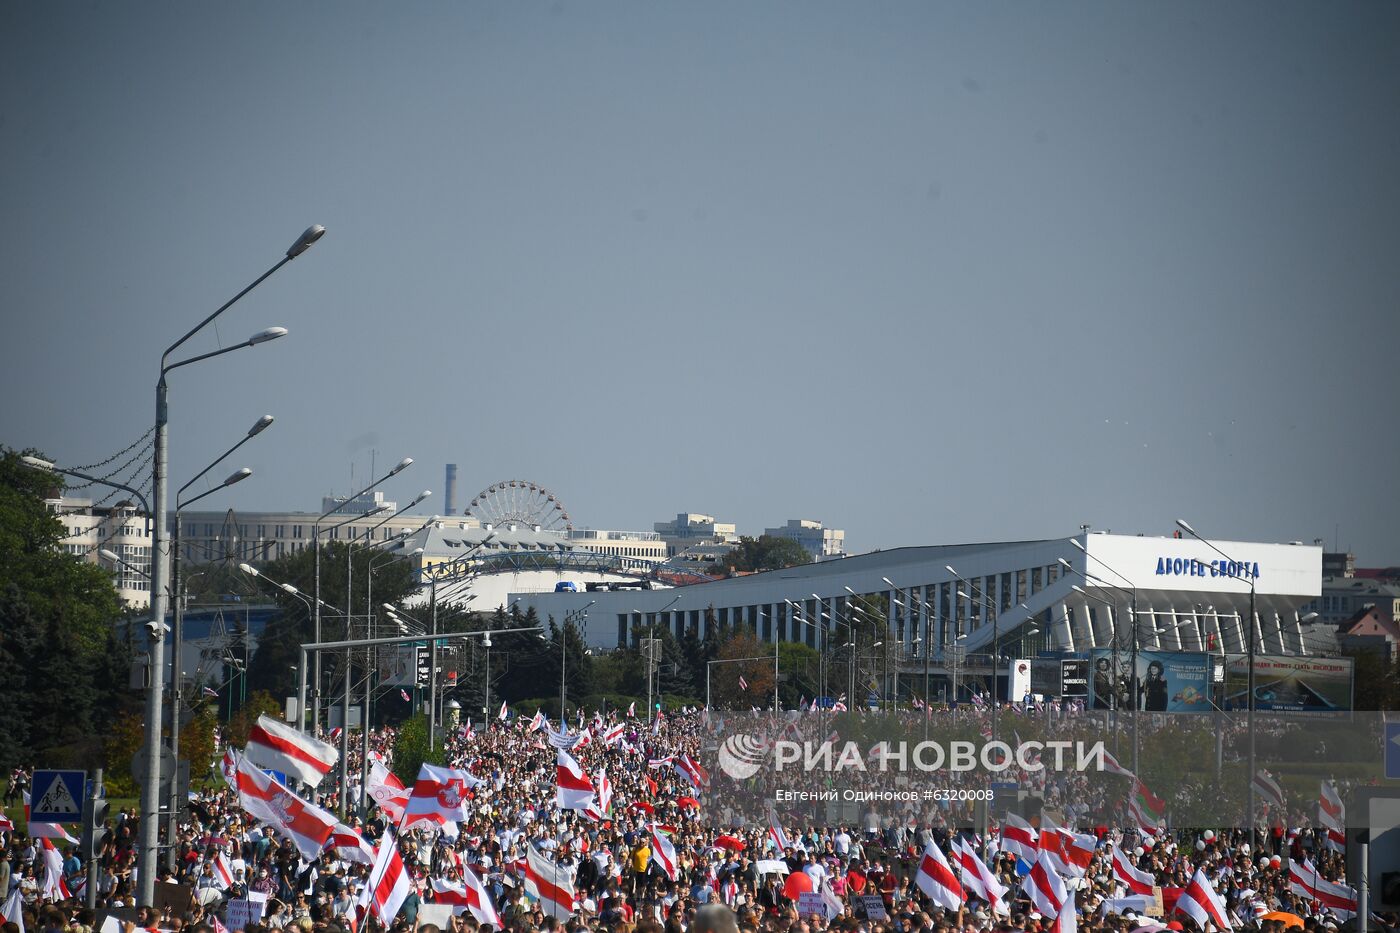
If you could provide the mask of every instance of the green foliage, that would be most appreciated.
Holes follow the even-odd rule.
[[[44,505],[44,498],[59,493],[62,484],[56,477],[22,464],[20,452],[0,447],[0,669],[7,673],[0,681],[0,771],[21,763],[93,766],[102,764],[102,744],[97,731],[124,702],[127,679],[121,646],[115,643],[112,632],[123,611],[109,573],[61,550],[64,526]]]
[[[291,585],[305,595],[297,596],[279,588],[265,587],[263,592],[275,600],[282,612],[268,623],[248,668],[248,689],[286,696],[296,692],[294,669],[300,662],[300,645],[315,640],[314,617],[309,608],[309,599],[316,591],[316,561],[314,548],[307,548],[271,562],[261,569],[270,579]],[[384,603],[399,604],[416,590],[410,561],[389,559],[382,550],[334,541],[322,544],[320,562],[320,598],[325,604],[346,609],[347,552],[352,569],[351,612],[362,619],[370,601],[375,608]],[[333,614],[322,607],[321,639],[330,640],[346,637],[346,621],[343,615]],[[375,561],[371,591],[369,577],[370,561]],[[322,672],[329,667],[323,657]]]
[[[283,704],[266,691],[255,691],[249,695],[247,704],[230,719],[227,729],[227,742],[239,748],[246,745],[248,734],[252,726],[263,713],[280,721],[284,712]]]
[[[764,535],[757,538],[741,537],[739,545],[724,556],[722,567],[728,571],[755,572],[783,569],[813,562],[811,554],[796,541],[787,537]]]
[[[418,713],[402,723],[396,733],[393,751],[393,771],[406,786],[411,788],[417,777],[422,764],[444,765],[445,761],[444,749],[440,741],[434,749],[429,749],[427,716]]]

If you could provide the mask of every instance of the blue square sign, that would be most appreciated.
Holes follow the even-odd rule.
[[[86,771],[35,770],[33,777],[29,819],[31,823],[69,823],[82,821],[84,793],[86,784]]]
[[[1400,780],[1400,722],[1386,722],[1384,726],[1384,742],[1383,757],[1385,778],[1391,780]]]

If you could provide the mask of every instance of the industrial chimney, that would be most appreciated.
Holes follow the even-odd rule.
[[[455,496],[457,468],[456,463],[447,463],[446,467],[445,480],[445,515],[457,515]]]

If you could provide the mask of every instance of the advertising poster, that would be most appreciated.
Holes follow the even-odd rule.
[[[1210,656],[1204,653],[1143,651],[1137,653],[1137,697],[1135,706],[1132,695],[1131,654],[1101,649],[1094,652],[1091,679],[1094,709],[1135,709],[1152,712],[1203,713],[1211,711],[1209,696]]]
[[[1314,658],[1290,656],[1255,655],[1255,710],[1315,712],[1343,712],[1352,710],[1353,661],[1345,658]],[[1230,656],[1226,665],[1225,708],[1238,710],[1247,708],[1248,660],[1246,656]]]

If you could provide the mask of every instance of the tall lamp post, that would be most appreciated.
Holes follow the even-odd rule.
[[[984,616],[990,614],[993,636],[992,675],[992,691],[993,695],[991,725],[992,741],[996,741],[998,736],[998,723],[1000,702],[999,691],[999,668],[1000,662],[999,639],[999,613],[994,606],[987,601],[984,588],[977,587],[977,591],[982,594],[979,600],[984,608]],[[964,578],[951,566],[945,565],[946,570],[971,590],[975,587],[970,581]],[[957,591],[958,596],[966,599],[971,603],[975,600],[969,595]]]
[[[1139,645],[1139,623],[1138,602],[1135,581],[1116,570],[1096,555],[1091,555],[1083,543],[1071,537],[1071,544],[1085,554],[1086,558],[1091,557],[1107,570],[1128,585],[1131,602],[1130,611],[1132,622],[1132,635],[1130,669],[1130,693],[1132,704],[1132,737],[1133,753],[1132,770],[1137,774],[1139,766],[1138,756],[1139,750],[1139,678],[1137,668]],[[1086,572],[1079,572],[1083,578],[1124,591],[1123,587],[1108,583],[1100,578]],[[1069,564],[1061,559],[1060,564],[1074,570]]]
[[[168,375],[174,369],[240,349],[254,346],[284,336],[286,328],[274,327],[257,332],[245,342],[171,363],[168,359],[179,347],[288,262],[300,255],[325,234],[325,227],[314,225],[306,230],[275,265],[167,348],[162,355],[156,391],[155,431],[152,478],[154,513],[152,536],[152,569],[151,614],[155,631],[150,650],[151,678],[145,714],[147,776],[142,787],[139,856],[138,863],[139,903],[153,905],[159,849],[160,763],[163,744],[160,737],[163,714],[164,641],[163,634],[168,582],[167,542],[168,424]]]
[[[1255,798],[1254,781],[1256,772],[1255,725],[1255,644],[1258,621],[1256,613],[1256,580],[1253,573],[1246,572],[1242,574],[1237,572],[1221,574],[1249,583],[1249,612],[1247,646],[1247,707],[1248,757],[1247,766],[1248,800],[1246,818],[1246,827],[1252,838],[1255,830]],[[1177,519],[1176,524],[1183,530],[1209,547],[1223,558],[1228,564],[1243,567],[1248,566],[1232,559],[1212,542],[1198,533],[1192,526],[1182,519]]]

